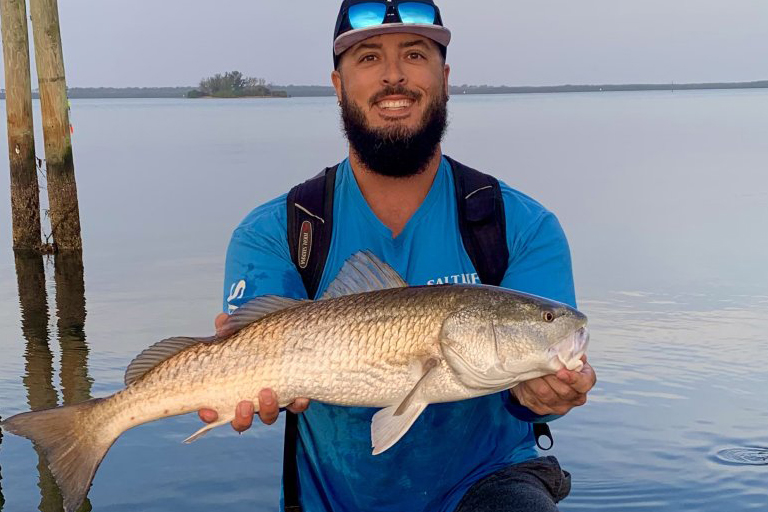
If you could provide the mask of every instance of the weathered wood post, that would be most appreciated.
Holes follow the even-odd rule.
[[[0,0],[0,20],[2,27],[2,39],[5,75],[7,123],[7,132],[9,148],[12,218],[12,240],[14,249],[38,250],[41,243],[41,231],[39,193],[35,157],[30,70],[30,59],[25,0]]]
[[[60,250],[82,249],[79,212],[72,151],[64,66],[61,42],[57,0],[30,0],[30,4],[42,116],[45,147],[49,204],[52,235],[56,248]]]

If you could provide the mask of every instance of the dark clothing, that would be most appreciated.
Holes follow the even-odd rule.
[[[494,473],[475,483],[467,492],[457,507],[456,512],[558,512],[556,504],[569,494],[571,486],[571,476],[567,471],[563,471],[555,457],[550,456],[533,459],[522,463],[515,464]]]

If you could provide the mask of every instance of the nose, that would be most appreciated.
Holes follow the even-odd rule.
[[[407,82],[407,78],[398,59],[387,59],[387,63],[384,67],[382,78],[382,84],[386,86],[403,85]]]

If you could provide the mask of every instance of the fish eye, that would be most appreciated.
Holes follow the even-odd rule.
[[[548,323],[550,323],[554,321],[555,317],[554,313],[550,311],[545,311],[542,316],[544,321]]]

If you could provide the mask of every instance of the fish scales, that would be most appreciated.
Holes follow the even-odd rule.
[[[141,415],[134,415],[137,421],[146,421],[146,415],[163,417],[170,395],[178,400],[172,410],[178,414],[206,407],[222,410],[233,409],[241,399],[255,399],[262,388],[270,387],[282,398],[281,405],[285,405],[297,395],[342,405],[381,406],[407,392],[407,386],[416,383],[408,368],[412,358],[437,354],[442,309],[451,308],[452,296],[445,290],[436,288],[429,293],[431,315],[423,314],[413,306],[412,295],[417,289],[390,290],[306,304],[272,314],[219,343],[195,345],[162,363],[129,388],[134,396],[160,395],[164,400],[144,402]],[[333,377],[342,373],[347,376],[341,381]],[[114,399],[124,399],[119,393]]]

